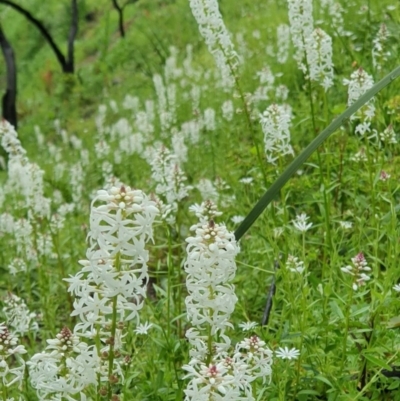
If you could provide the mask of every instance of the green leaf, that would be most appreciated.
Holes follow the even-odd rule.
[[[313,390],[302,390],[298,392],[297,395],[319,395],[321,394],[317,391]]]
[[[365,353],[362,354],[366,359],[375,365],[379,366],[381,368],[388,369],[386,370],[392,371],[392,368],[385,362],[365,352]]]
[[[318,147],[350,117],[356,112],[374,96],[385,87],[400,75],[400,66],[399,66],[371,88],[343,113],[338,117],[310,143],[302,152],[299,156],[297,156],[287,168],[270,187],[250,212],[235,232],[236,240],[239,240],[248,230],[273,199],[278,196],[281,189],[288,181],[291,177],[312,154]]]
[[[400,327],[400,316],[396,316],[398,317],[395,317],[389,320],[388,324],[387,322],[387,327],[390,328],[396,328]]]
[[[390,387],[387,387],[387,390],[393,390],[398,388],[400,384],[400,382],[397,380],[393,382],[388,386]]]
[[[330,381],[326,378],[320,375],[318,375],[313,378],[323,382],[333,388],[334,387]]]
[[[332,113],[337,115],[343,113],[346,109],[347,105],[344,103],[338,103],[340,104],[336,104],[332,109]]]
[[[335,300],[331,300],[330,303],[330,307],[331,305],[332,310],[335,314],[335,315],[341,319],[343,319],[345,318],[343,313],[339,306]]]

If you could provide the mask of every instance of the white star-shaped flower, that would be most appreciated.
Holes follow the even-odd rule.
[[[135,333],[140,335],[144,335],[148,334],[148,330],[153,326],[153,324],[148,322],[143,323],[145,324],[139,324],[135,330],[134,331]]]
[[[300,351],[295,348],[288,349],[288,347],[283,347],[285,348],[279,347],[277,351],[275,351],[275,355],[279,358],[284,359],[290,359],[288,360],[294,359],[298,359],[296,358],[300,355]]]

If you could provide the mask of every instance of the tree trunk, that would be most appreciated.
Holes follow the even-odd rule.
[[[17,76],[14,52],[10,44],[6,38],[0,24],[0,45],[5,60],[6,66],[6,91],[2,98],[2,114],[3,118],[11,124],[17,129],[17,115],[16,108],[17,86]]]

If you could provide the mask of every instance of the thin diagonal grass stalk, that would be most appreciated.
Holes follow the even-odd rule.
[[[350,117],[379,92],[397,78],[400,74],[400,66],[399,66],[387,75],[364,94],[352,105],[348,108],[338,117],[324,130],[304,149],[300,155],[296,157],[283,173],[276,180],[257,203],[234,233],[237,241],[246,233],[269,204],[279,193],[283,186],[288,182],[291,177],[312,154],[318,147]]]

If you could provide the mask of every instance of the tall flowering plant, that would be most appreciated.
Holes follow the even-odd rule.
[[[193,326],[187,331],[186,336],[192,347],[190,351],[191,362],[183,367],[190,381],[185,391],[185,401],[211,400],[254,400],[251,382],[260,377],[264,378],[271,374],[272,353],[260,338],[253,336],[239,343],[232,350],[230,338],[225,333],[227,329],[233,327],[229,320],[237,301],[234,285],[230,284],[236,273],[235,258],[239,251],[233,232],[228,231],[225,225],[216,223],[215,218],[220,215],[212,201],[206,201],[199,205],[192,206],[191,210],[196,213],[200,221],[191,228],[195,235],[187,238],[187,259],[185,265],[187,276],[186,284],[188,293],[186,300],[187,316]]]
[[[264,141],[266,158],[268,162],[275,165],[278,158],[288,154],[293,155],[294,153],[293,149],[290,143],[290,130],[292,115],[290,107],[286,105],[271,104],[260,116],[260,121],[264,135]]]
[[[221,74],[222,82],[222,87],[232,88],[235,82],[233,74],[237,68],[238,64],[238,57],[236,53],[228,31],[225,26],[219,9],[217,0],[189,0],[192,13],[196,20],[201,34],[205,40],[209,51],[213,56]]]
[[[11,386],[21,388],[24,380],[25,362],[21,355],[27,352],[24,346],[18,344],[18,338],[13,334],[9,330],[5,323],[0,323],[0,378],[1,382],[0,387],[0,393],[3,399],[13,399],[9,397],[12,390]]]
[[[348,86],[348,106],[350,106],[354,103],[368,90],[374,85],[373,77],[360,67],[351,74],[350,79],[344,79],[343,83]],[[371,131],[371,121],[375,114],[375,106],[373,102],[374,99],[372,99],[367,103],[358,111],[350,117],[350,120],[359,121],[356,127],[355,132],[363,136]]]
[[[65,378],[58,383],[59,389],[67,399],[72,399],[71,395],[81,391],[90,384],[96,384],[98,392],[109,399],[114,399],[114,390],[123,380],[123,339],[126,334],[127,322],[134,321],[139,322],[139,311],[143,306],[148,278],[147,265],[149,255],[144,245],[152,238],[152,225],[158,210],[153,202],[140,190],[135,190],[127,186],[122,185],[99,191],[92,202],[90,218],[89,245],[85,260],[79,261],[83,268],[73,277],[66,279],[69,284],[69,291],[75,296],[73,316],[78,316],[80,320],[75,327],[73,333],[66,328],[61,331],[55,340],[48,340],[49,346],[45,353],[35,355],[29,368],[34,379],[33,384],[39,394],[51,394],[55,389],[54,377]],[[95,341],[93,345],[88,346],[80,338],[86,338]],[[70,351],[72,356],[65,360],[65,351]],[[70,377],[75,378],[71,384]],[[46,374],[51,370],[54,374]],[[81,372],[78,378],[76,372]]]
[[[8,164],[8,180],[2,192],[7,193],[14,194],[18,192],[24,197],[24,205],[29,211],[29,216],[44,217],[49,217],[50,213],[50,200],[44,196],[43,179],[44,173],[37,164],[31,163],[26,155],[26,151],[22,146],[14,127],[5,120],[0,121],[0,137],[1,145],[7,153],[9,157]]]

